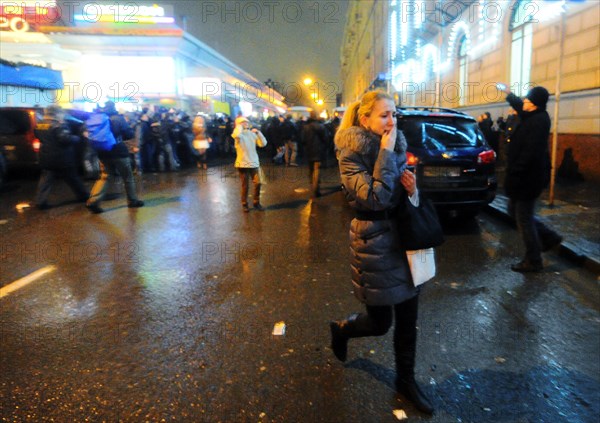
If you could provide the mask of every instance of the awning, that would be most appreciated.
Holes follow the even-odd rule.
[[[63,89],[64,85],[61,71],[29,65],[18,66],[11,66],[0,62],[0,85],[5,85],[29,87],[51,90]]]

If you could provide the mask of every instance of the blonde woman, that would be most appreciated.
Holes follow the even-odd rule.
[[[394,345],[397,374],[396,389],[414,404],[421,411],[430,414],[434,413],[432,405],[416,383],[414,373],[416,352],[418,301],[419,289],[414,287],[405,252],[399,246],[395,217],[395,210],[404,203],[406,194],[414,206],[419,205],[415,175],[406,169],[406,141],[402,133],[396,130],[395,104],[392,97],[381,91],[373,91],[365,94],[362,98],[347,109],[335,138],[341,177],[345,195],[356,215],[350,226],[351,268],[354,293],[358,300],[366,305],[366,312],[352,315],[347,320],[331,322],[332,350],[340,361],[346,361],[348,340],[352,338],[385,335],[395,319]]]

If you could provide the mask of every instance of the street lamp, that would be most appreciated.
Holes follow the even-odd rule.
[[[308,86],[312,84],[313,82],[313,81],[310,77],[306,77],[303,82],[304,84],[304,85]]]

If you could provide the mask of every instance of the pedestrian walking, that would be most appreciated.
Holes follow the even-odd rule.
[[[548,145],[551,121],[546,109],[549,93],[544,87],[538,86],[531,89],[523,100],[518,97],[507,88],[503,90],[507,95],[506,100],[516,112],[519,118],[519,123],[511,135],[507,147],[507,161],[504,188],[509,200],[508,211],[515,220],[519,231],[525,245],[525,256],[521,261],[511,266],[511,270],[518,272],[537,272],[543,269],[541,252],[547,251],[556,246],[562,241],[562,237],[537,219],[535,215],[536,200],[549,183],[551,168]]]
[[[397,374],[395,381],[396,389],[422,411],[429,414],[433,413],[433,407],[416,382],[414,373],[416,360],[418,299],[420,289],[413,284],[405,250],[401,249],[396,228],[395,211],[408,195],[412,205],[418,205],[418,197],[415,175],[406,169],[406,140],[402,133],[396,129],[395,106],[393,99],[389,94],[379,91],[370,91],[347,109],[335,138],[344,193],[356,216],[350,223],[351,266],[354,295],[366,306],[366,313],[354,314],[345,320],[330,322],[331,346],[336,357],[342,361],[346,361],[348,340],[352,338],[384,335],[390,328],[395,316],[394,347]]]
[[[152,129],[152,118],[153,112],[146,108],[144,108],[136,129],[136,136],[139,140],[140,150],[139,154],[140,156],[140,165],[142,172],[155,172],[156,170],[154,158],[155,152],[156,142]]]
[[[321,196],[320,187],[320,168],[325,156],[327,144],[327,131],[325,127],[319,120],[315,111],[311,111],[309,119],[303,127],[301,136],[304,147],[309,170],[309,180],[311,188],[311,198],[313,199]]]
[[[280,117],[280,137],[284,144],[284,159],[287,166],[298,166],[297,163],[298,146],[297,141],[297,129],[290,114],[285,117],[286,118]]]
[[[238,117],[236,120],[237,124],[232,135],[235,142],[236,158],[234,166],[238,169],[241,182],[241,199],[242,207],[244,212],[249,212],[248,199],[249,180],[252,179],[253,185],[253,208],[259,211],[265,211],[260,202],[260,193],[261,183],[259,170],[260,164],[256,147],[266,147],[267,141],[263,134],[256,128],[250,129],[250,125],[248,119],[244,117]]]
[[[95,113],[92,118],[86,121],[92,146],[97,152],[102,165],[101,177],[95,182],[86,206],[92,213],[98,214],[104,211],[99,205],[104,197],[107,185],[118,175],[123,179],[129,208],[136,208],[144,206],[144,202],[138,199],[135,182],[129,157],[129,150],[122,140],[132,138],[134,134],[133,130],[116,110],[113,102],[108,101],[105,107],[105,113]]]
[[[41,210],[50,208],[48,198],[56,180],[61,179],[65,181],[74,193],[79,202],[85,202],[89,196],[89,192],[77,172],[76,144],[81,141],[80,137],[73,134],[64,120],[65,114],[62,108],[56,105],[50,105],[44,111],[43,120],[35,127],[35,135],[41,142],[39,160],[41,171],[35,202],[37,208]]]
[[[207,152],[213,139],[207,136],[207,132],[206,122],[203,116],[199,113],[194,119],[192,126],[192,130],[194,135],[193,146],[196,153],[197,167],[200,169],[207,169]]]

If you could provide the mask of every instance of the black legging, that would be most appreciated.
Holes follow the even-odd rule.
[[[416,324],[418,315],[418,295],[413,298],[393,306],[366,306],[367,313],[361,313],[348,320],[348,325],[345,333],[349,338],[353,338],[371,336],[380,336],[387,333],[392,324],[395,314],[394,347],[397,369],[402,376],[406,378],[414,377],[414,370],[417,334]]]

